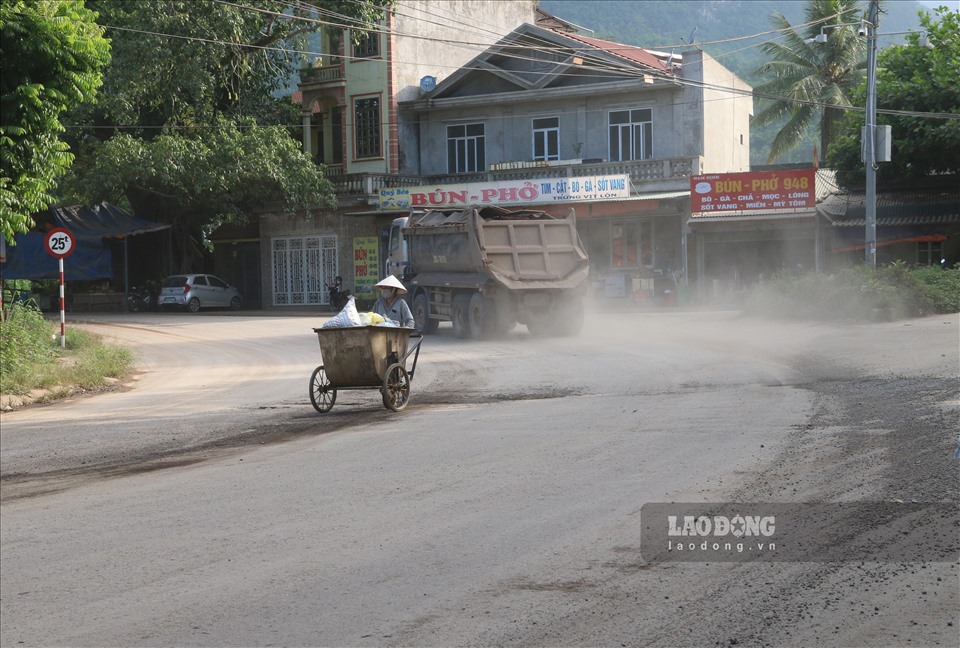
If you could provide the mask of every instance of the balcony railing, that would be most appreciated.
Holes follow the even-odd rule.
[[[691,176],[699,173],[699,157],[682,157],[647,160],[607,162],[588,162],[559,166],[499,169],[480,173],[430,176],[406,176],[382,174],[343,174],[341,165],[328,167],[326,176],[334,185],[337,196],[376,199],[381,189],[429,185],[442,185],[503,181],[551,179],[569,177],[630,175],[633,193],[641,193],[646,190],[659,191],[661,184],[679,185]]]
[[[327,66],[302,68],[300,72],[301,83],[322,83],[342,80],[342,76],[341,65],[331,65]]]

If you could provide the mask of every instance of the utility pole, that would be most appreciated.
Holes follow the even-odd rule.
[[[866,186],[865,264],[870,267],[876,267],[876,113],[877,106],[876,91],[877,77],[876,66],[877,44],[877,31],[879,15],[879,0],[870,0],[868,19],[866,24],[867,40],[867,92],[863,150],[866,173]]]

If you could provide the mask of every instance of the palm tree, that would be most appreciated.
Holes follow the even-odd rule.
[[[828,38],[826,43],[813,42],[823,26],[855,22],[863,15],[859,0],[808,0],[802,34],[798,32],[779,11],[773,17],[774,26],[784,30],[785,38],[782,43],[771,42],[764,45],[762,50],[771,58],[757,69],[757,73],[769,80],[754,88],[764,107],[753,118],[754,125],[764,125],[789,117],[772,142],[768,164],[801,143],[809,128],[819,119],[821,157],[825,154],[831,139],[833,122],[842,114],[844,106],[850,106],[850,92],[860,84],[864,76],[866,39],[858,35],[857,24],[824,29]]]

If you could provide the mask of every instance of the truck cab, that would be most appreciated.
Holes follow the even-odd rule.
[[[388,252],[386,264],[386,274],[396,276],[402,278],[409,263],[408,246],[402,231],[409,223],[410,217],[399,217],[392,221],[389,232],[388,247]]]

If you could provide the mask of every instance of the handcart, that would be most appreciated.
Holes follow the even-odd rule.
[[[310,399],[315,409],[322,414],[331,410],[336,400],[338,390],[379,388],[384,406],[393,411],[401,411],[409,403],[410,384],[415,372],[422,336],[411,328],[376,326],[341,328],[313,328],[318,337],[324,364],[315,369],[310,379]],[[405,362],[413,354],[412,367],[407,371]]]

